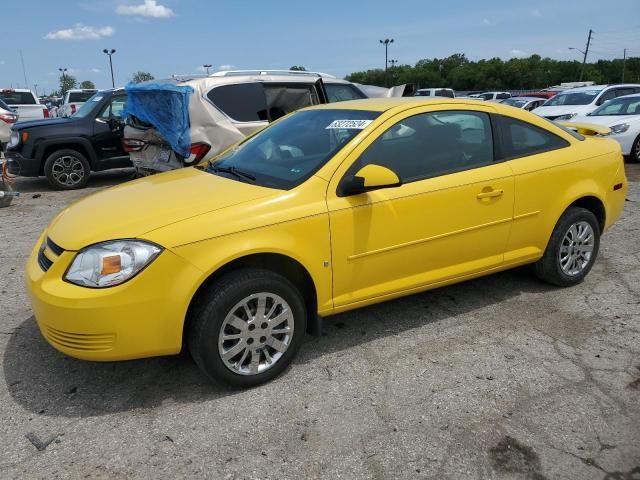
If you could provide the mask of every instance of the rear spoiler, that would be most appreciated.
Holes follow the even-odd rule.
[[[565,127],[573,130],[580,134],[587,136],[594,136],[598,135],[605,136],[611,134],[611,129],[605,126],[587,123],[569,122],[559,121],[561,122],[555,122]]]

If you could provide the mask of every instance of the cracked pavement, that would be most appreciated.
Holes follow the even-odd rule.
[[[23,265],[41,230],[62,207],[94,190],[125,180],[130,171],[114,171],[95,175],[86,191],[51,192],[42,179],[20,179],[16,188],[24,193],[11,207],[0,210],[0,346],[3,374],[0,390],[1,444],[0,470],[4,478],[165,478],[257,479],[284,478],[583,479],[631,480],[640,478],[640,164],[626,164],[630,187],[623,217],[603,238],[598,261],[582,285],[565,290],[538,282],[525,267],[328,318],[322,338],[307,337],[298,358],[286,373],[270,384],[242,392],[208,382],[187,355],[117,363],[90,363],[68,358],[48,346],[38,331],[23,288]]]

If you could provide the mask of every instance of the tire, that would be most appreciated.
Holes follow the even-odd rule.
[[[238,270],[225,276],[211,286],[202,301],[195,309],[187,334],[188,347],[195,362],[209,378],[238,387],[250,387],[270,381],[283,372],[291,362],[301,345],[306,331],[306,308],[302,295],[291,282],[279,274],[266,270],[246,268]],[[257,303],[262,299],[265,303],[262,310]],[[259,315],[259,311],[266,312],[264,316]]]
[[[635,140],[632,146],[631,151],[629,157],[631,161],[636,163],[640,163],[640,134]]]
[[[85,187],[88,181],[90,172],[90,166],[85,156],[76,150],[68,149],[62,149],[54,152],[47,157],[44,166],[44,173],[49,184],[56,190],[70,190],[79,189]]]
[[[560,287],[569,287],[580,283],[590,271],[596,259],[599,250],[600,240],[600,226],[595,216],[591,211],[577,207],[571,207],[566,210],[557,223],[555,227],[543,256],[534,266],[535,273],[541,280]]]

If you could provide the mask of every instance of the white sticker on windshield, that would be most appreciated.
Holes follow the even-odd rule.
[[[331,124],[326,127],[326,129],[356,129],[361,130],[365,128],[370,124],[371,124],[373,120],[334,120]]]
[[[97,102],[103,99],[105,97],[101,96],[96,96],[98,97],[94,97],[93,101],[96,102]]]

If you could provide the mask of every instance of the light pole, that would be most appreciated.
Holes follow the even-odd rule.
[[[212,66],[211,64],[204,64],[203,67],[204,69],[205,67],[207,76],[209,75],[209,68],[213,67]]]
[[[67,70],[67,68],[61,68],[57,69],[61,72],[62,72],[62,79],[63,77],[62,85],[62,89],[61,87],[62,93],[62,97],[64,98],[66,91],[65,93],[66,81],[66,77],[65,73]]]
[[[393,43],[394,39],[385,38],[384,40],[379,40],[380,44],[383,44],[385,47],[385,86],[388,87],[388,78],[387,74],[388,66],[388,50],[389,44]]]
[[[112,59],[112,55],[117,51],[114,49],[109,50],[107,49],[103,49],[103,53],[107,54],[109,57],[110,68],[112,81],[112,88],[115,88],[114,75],[113,70]]]

